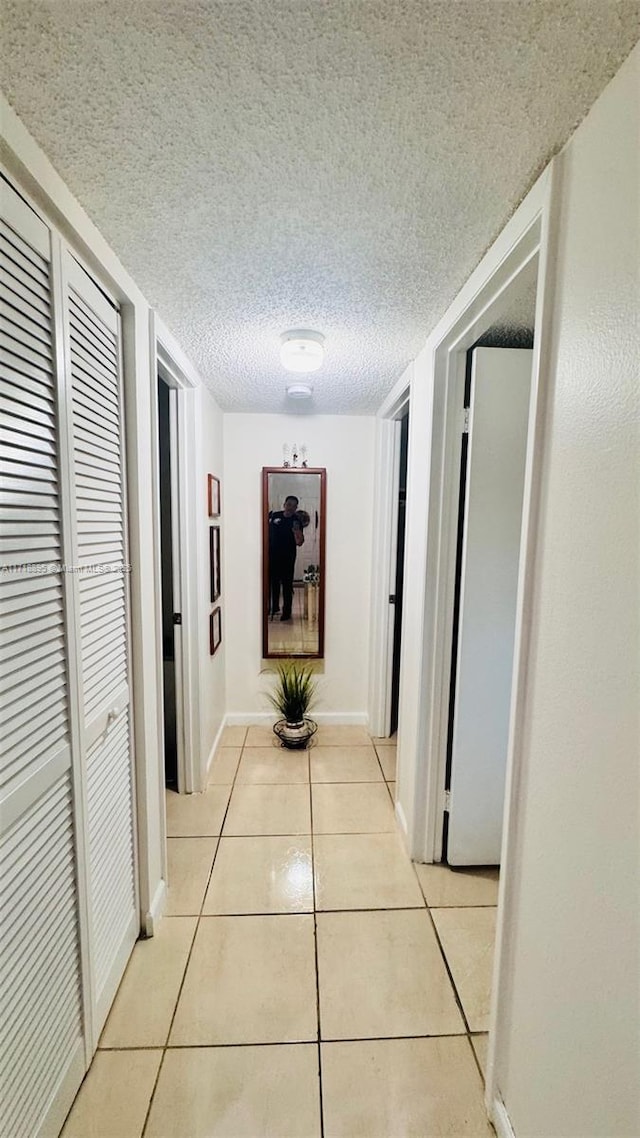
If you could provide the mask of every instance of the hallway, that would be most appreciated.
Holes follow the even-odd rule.
[[[170,884],[169,909],[156,937],[137,944],[100,1042],[100,1047],[63,1131],[64,1138],[244,1138],[333,1136],[379,1138],[437,1135],[492,1135],[483,1108],[480,1072],[484,1060],[497,885],[497,872],[454,873],[440,866],[411,867],[396,836],[392,804],[396,748],[390,740],[372,741],[361,727],[320,727],[314,748],[302,753],[281,751],[268,727],[226,728],[205,795],[182,797],[168,791],[167,810]],[[321,1076],[318,1072],[318,1014],[320,1019]]]

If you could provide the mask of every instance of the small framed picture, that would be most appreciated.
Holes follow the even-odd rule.
[[[222,638],[221,619],[221,609],[218,605],[210,615],[209,619],[210,645],[210,655],[214,655],[221,643]]]
[[[208,474],[208,513],[209,517],[219,517],[221,511],[220,480],[212,474]]]
[[[220,541],[220,526],[211,526],[209,530],[210,574],[210,599],[213,604],[221,595],[221,564]]]

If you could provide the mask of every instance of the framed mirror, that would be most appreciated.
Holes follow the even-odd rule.
[[[263,522],[263,658],[291,657],[322,658],[324,654],[326,477],[325,468],[295,468],[263,467],[262,498]]]

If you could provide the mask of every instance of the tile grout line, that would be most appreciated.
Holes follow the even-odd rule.
[[[312,891],[314,932],[314,950],[316,985],[317,1048],[319,1106],[320,1138],[324,1138],[324,1116],[322,1063],[320,1008],[318,943],[315,865],[315,851],[313,821],[313,785],[311,779],[311,749],[307,747],[309,775],[309,796],[310,810]]]
[[[197,915],[194,931],[181,980],[178,990],[164,1044],[162,1048],[162,1054],[154,1084],[145,1116],[140,1138],[145,1138],[149,1120],[155,1096],[169,1046],[169,1041],[193,952],[202,917],[205,902],[219,849],[222,835],[244,749],[244,741],[240,749],[240,754],[224,813],[220,825],[220,835],[193,835],[197,837],[217,837],[216,847],[203,893],[200,910]],[[205,794],[208,787],[208,782],[204,792]]]
[[[219,1050],[249,1048],[304,1047],[317,1048],[319,1040],[307,1039],[286,1040],[221,1043],[195,1043],[177,1044],[165,1047],[157,1046],[115,1047],[100,1049],[103,1054],[125,1053],[135,1051],[158,1051]],[[391,1042],[398,1040],[441,1039],[467,1039],[467,1034],[464,1030],[458,1033],[450,1032],[413,1034],[343,1037],[337,1036],[320,1040],[322,1044],[349,1043]],[[488,1034],[485,1032],[474,1032],[468,1037],[472,1039]]]
[[[454,991],[455,997],[461,1012],[466,1029],[465,1033],[483,1084],[486,1085],[486,1080],[479,1059],[472,1041],[472,1036],[488,1034],[487,1032],[472,1032],[451,969],[432,914],[432,909],[444,909],[493,908],[497,907],[488,905],[480,906],[444,906],[440,905],[430,906],[428,902],[416,868],[416,863],[412,861],[411,863],[421,891],[424,898],[426,907],[447,972]]]
[[[217,837],[217,843],[204,891],[199,913],[195,915],[197,919],[190,948],[164,1046],[141,1135],[144,1138],[166,1053],[170,1049],[168,1041],[172,1030],[200,924],[203,917],[207,917],[203,910],[211,881],[233,792],[236,785],[241,762],[246,748],[246,741],[240,747],[240,755],[218,835],[184,835],[188,838]],[[392,1040],[405,1038],[410,1039],[435,1038],[460,1038],[463,1034],[468,1039],[476,1065],[484,1082],[484,1076],[472,1040],[472,1036],[486,1034],[481,1032],[471,1032],[455,982],[427,900],[414,864],[412,864],[421,895],[424,899],[424,905],[386,908],[348,909],[326,910],[328,912],[338,912],[417,911],[421,908],[426,907],[455,997],[460,1010],[465,1031],[458,1033],[450,1033],[430,1035],[389,1036],[365,1037],[369,1039]],[[311,753],[308,748],[307,754],[309,773],[310,834],[311,840],[315,967],[316,976],[317,1041],[321,1136],[324,1135],[321,1044],[318,950],[317,935],[317,904],[315,870],[315,837],[313,823],[313,786],[326,784],[314,784],[311,779]],[[191,1047],[206,1048],[213,1046],[225,1048],[239,1046],[281,1046],[276,1041],[260,1043],[203,1045],[177,1045],[174,1050],[187,1049]],[[211,916],[265,916],[274,914],[255,914],[240,913],[236,914],[211,914]],[[252,837],[265,838],[279,836],[262,834],[252,835],[227,835],[231,837]],[[382,771],[384,783],[391,797],[388,781],[384,775],[377,750],[374,745],[376,757]],[[336,1038],[326,1042],[362,1042],[362,1039],[350,1040]],[[363,835],[386,833],[378,830],[357,832]],[[313,1046],[313,1041],[299,1040],[294,1044]],[[105,1051],[133,1050],[133,1048],[104,1048]],[[252,785],[297,785],[284,783],[258,783]],[[435,908],[468,908],[469,906],[435,906]],[[488,906],[470,906],[477,908],[496,908]],[[159,1050],[155,1046],[141,1050]],[[295,914],[281,913],[276,915],[301,915]],[[359,785],[351,781],[345,785]],[[287,834],[282,836],[290,837],[295,835]],[[374,784],[380,785],[377,779]],[[346,835],[352,835],[347,830]]]
[[[429,905],[427,903],[426,908],[446,970],[461,1014],[467,1037],[471,1034],[468,1020],[463,1006],[461,997],[459,993],[442,943]]]

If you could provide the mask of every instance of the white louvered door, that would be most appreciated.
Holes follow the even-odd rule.
[[[136,888],[133,767],[128,648],[128,598],[123,426],[119,311],[69,253],[65,257],[67,379],[72,413],[71,431],[75,506],[75,591],[80,630],[78,673],[85,786],[94,1045],[103,1024],[139,930]]]
[[[0,1133],[14,1138],[56,1134],[85,1070],[80,933],[79,929],[70,709],[65,628],[65,580],[63,574],[62,501],[51,272],[51,234],[30,207],[3,181],[0,244],[1,271],[0,498],[2,542],[0,584],[0,620],[1,760],[0,764],[1,880],[0,951],[0,1083],[2,1090]]]
[[[9,1138],[56,1138],[86,1070],[139,930],[130,682],[122,373],[119,311],[33,209],[2,179],[0,245],[0,534],[0,1088],[0,1134]]]

